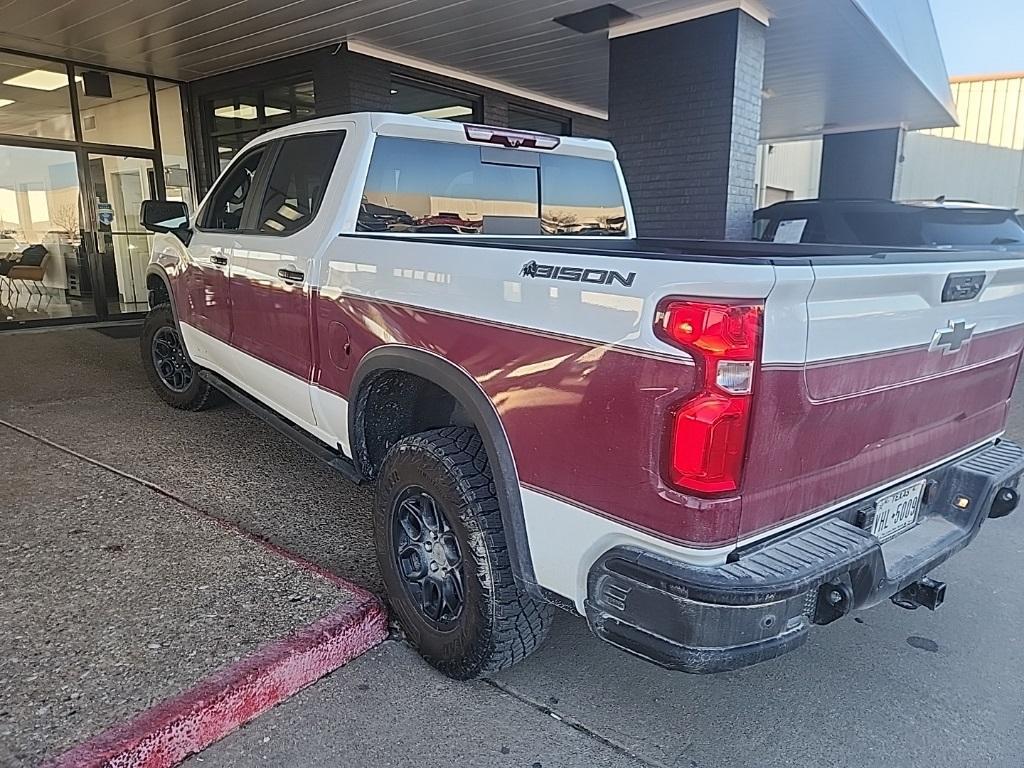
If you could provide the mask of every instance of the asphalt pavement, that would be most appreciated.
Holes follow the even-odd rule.
[[[685,768],[767,766],[887,766],[1024,768],[1024,578],[1024,512],[1007,519],[989,522],[972,546],[935,572],[950,585],[946,603],[937,613],[903,611],[887,604],[814,631],[807,645],[787,657],[733,673],[702,678],[670,673],[623,654],[591,637],[582,619],[559,614],[547,645],[524,663],[492,680],[458,685],[441,678],[400,643],[388,642],[192,759],[188,765],[543,766],[681,766]],[[0,367],[1,417],[172,489],[191,504],[232,521],[372,589],[379,589],[369,521],[369,493],[327,473],[295,446],[234,405],[191,415],[166,408],[148,389],[138,365],[135,339],[108,339],[90,330],[0,336],[0,360],[20,362]],[[1024,440],[1024,409],[1017,393],[1009,435]]]

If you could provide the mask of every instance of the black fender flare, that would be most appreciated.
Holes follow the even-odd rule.
[[[348,422],[353,460],[361,474],[368,477],[372,474],[365,471],[365,457],[361,455],[362,425],[358,423],[358,417],[369,389],[363,385],[375,374],[387,371],[399,371],[411,374],[431,382],[447,392],[463,407],[479,433],[486,450],[493,477],[514,576],[519,584],[533,597],[544,600],[548,599],[537,582],[530,553],[519,480],[510,444],[493,402],[468,372],[437,354],[413,347],[389,345],[371,351],[361,360],[352,382]]]
[[[175,299],[171,287],[171,280],[165,269],[159,263],[150,263],[146,270],[145,274],[148,288],[150,278],[154,276],[161,280],[166,290],[175,324],[178,325],[179,321]]]

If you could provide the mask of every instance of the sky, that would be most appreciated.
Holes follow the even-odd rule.
[[[931,0],[932,9],[950,76],[985,74],[1007,72],[1024,72],[1024,0]]]

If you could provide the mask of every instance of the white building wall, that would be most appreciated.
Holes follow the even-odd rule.
[[[933,199],[944,194],[948,199],[971,200],[981,203],[1009,207],[1024,208],[1024,151],[913,132],[905,137],[903,168],[896,195],[898,200]]]
[[[758,183],[757,206],[761,207],[785,199],[803,199],[817,197],[819,188],[821,157],[823,143],[821,139],[761,144],[758,155],[757,174]]]

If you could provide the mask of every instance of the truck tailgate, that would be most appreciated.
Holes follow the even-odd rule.
[[[1024,255],[950,253],[911,257],[814,262],[803,329],[789,328],[805,334],[804,363],[777,364],[766,358],[757,391],[741,513],[741,538],[820,511],[920,471],[998,435],[1004,428],[1010,397],[1024,345]]]

